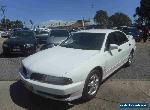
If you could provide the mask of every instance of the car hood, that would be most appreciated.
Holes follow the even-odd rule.
[[[67,37],[52,37],[54,36],[48,38],[48,44],[51,43],[55,44],[59,44],[63,42]]]
[[[75,68],[79,66],[80,66],[81,63],[83,63],[96,54],[100,52],[97,50],[85,50],[77,49],[67,48],[58,46],[56,47],[55,47],[41,51],[35,54],[30,56],[23,60],[23,65],[30,71],[38,73],[50,75],[55,76],[63,76],[63,74],[65,74],[69,72]]]
[[[38,34],[40,35],[36,35],[36,37],[48,37],[48,34]]]
[[[31,39],[19,38],[11,38],[7,39],[4,43],[9,44],[11,45],[12,44],[17,44],[22,45],[28,43],[29,44],[33,44],[35,41]]]

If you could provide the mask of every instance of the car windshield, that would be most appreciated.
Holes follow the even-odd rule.
[[[13,32],[13,33],[11,37],[12,38],[34,38],[34,33],[30,31],[17,31]]]
[[[74,34],[66,40],[61,44],[60,45],[60,46],[68,48],[80,49],[87,50],[100,50],[102,46],[105,36],[105,33],[76,33]]]
[[[66,30],[52,30],[50,36],[59,37],[68,37],[69,36],[69,32]]]

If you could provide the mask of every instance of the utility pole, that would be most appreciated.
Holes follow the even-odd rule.
[[[4,19],[5,29],[7,29],[6,20],[6,14],[5,16],[6,6],[4,5],[3,4],[0,8],[0,9],[2,12]]]
[[[85,26],[84,17],[82,20],[82,27],[84,27]]]
[[[88,12],[91,12],[91,17],[89,17],[90,23],[91,21],[91,19],[93,23],[94,19],[92,15],[92,11],[93,12],[95,7],[94,0],[89,0],[90,6],[90,10],[92,10]]]

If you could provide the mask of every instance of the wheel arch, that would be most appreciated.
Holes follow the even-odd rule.
[[[97,66],[90,71],[90,72],[94,70],[98,70],[99,72],[100,77],[101,75],[101,81],[103,77],[103,68],[101,66]]]

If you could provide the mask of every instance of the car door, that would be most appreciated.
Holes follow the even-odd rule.
[[[130,48],[131,44],[129,44],[129,42],[127,41],[129,41],[125,34],[119,31],[117,32],[115,32],[115,34],[117,38],[118,43],[117,44],[119,45],[118,50],[118,61],[119,59],[118,66],[119,66],[123,65],[127,60],[130,53]]]
[[[116,49],[110,50],[110,44],[118,44],[117,38],[115,32],[113,32],[109,34],[106,41],[105,46],[104,55],[106,59],[105,62],[104,75],[104,79],[107,77],[113,72],[117,69],[116,67],[118,63],[119,60],[118,59],[119,54],[118,49]]]

